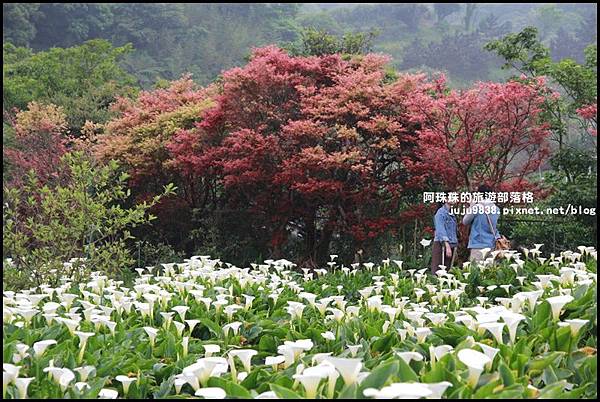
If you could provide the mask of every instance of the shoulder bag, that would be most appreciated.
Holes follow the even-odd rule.
[[[503,235],[501,235],[498,239],[497,236],[497,232],[494,228],[492,224],[491,220],[488,214],[485,214],[488,222],[490,226],[491,231],[496,239],[495,242],[495,249],[498,250],[508,250],[511,248],[511,244],[510,240]]]

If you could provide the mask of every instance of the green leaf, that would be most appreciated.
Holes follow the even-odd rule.
[[[384,337],[378,339],[374,342],[373,342],[371,346],[371,350],[377,352],[388,352],[397,340],[397,336],[394,332],[390,334]]]
[[[470,332],[468,328],[463,325],[452,323],[447,323],[440,327],[433,328],[433,333],[442,339],[444,343],[456,347],[460,339],[467,336]]]
[[[530,359],[531,358],[527,355],[523,354],[519,354],[513,358],[513,360],[510,365],[512,369],[517,369],[519,376],[524,374],[525,370],[525,368]]]
[[[499,381],[493,381],[485,384],[477,388],[476,392],[473,394],[473,398],[477,398],[481,399],[490,398],[493,393],[495,388],[499,386]]]
[[[544,371],[542,375],[542,380],[543,380],[545,384],[551,384],[559,381],[559,380],[552,366],[550,365],[544,369]]]
[[[488,398],[493,399],[522,399],[526,388],[519,384],[515,384],[512,386],[504,389],[499,392],[493,394]]]
[[[423,382],[430,383],[441,382],[445,380],[445,370],[443,366],[439,364],[436,364],[432,370],[426,373],[422,376],[422,380]]]
[[[383,387],[388,380],[395,374],[399,371],[399,365],[397,360],[392,360],[381,365],[377,367],[364,379],[360,385],[359,390],[359,395],[362,395],[362,391],[367,388],[375,388],[379,389]]]
[[[175,357],[177,352],[176,347],[176,341],[175,337],[172,333],[168,332],[167,332],[166,336],[167,338],[167,342],[166,346],[165,355],[169,357]]]
[[[355,399],[364,397],[362,395],[358,395],[358,387],[356,383],[354,384],[349,385],[351,386],[346,386],[342,389],[337,397],[337,399]]]
[[[515,379],[513,374],[512,372],[505,363],[501,361],[499,364],[498,369],[500,375],[502,379],[502,381],[505,387],[509,387],[515,383]]]
[[[551,364],[558,358],[566,354],[564,352],[551,352],[551,353],[543,357],[531,360],[527,363],[526,368],[527,371],[534,370],[543,370]]]
[[[590,389],[595,388],[595,384],[587,383],[589,384],[586,384],[580,388],[567,392],[564,392],[561,397],[560,395],[558,398],[571,399],[576,399],[582,397],[582,395],[586,393],[589,387]]]
[[[173,387],[174,380],[175,376],[172,376],[167,379],[163,381],[160,385],[159,389],[153,393],[154,400],[155,399],[162,399],[166,397],[171,394]]]
[[[540,329],[548,327],[548,325],[552,317],[551,307],[548,302],[543,302],[536,307],[536,310],[531,322],[532,326],[532,333]]]
[[[571,331],[569,327],[562,327],[555,330],[556,342],[556,349],[560,351],[569,352],[570,341],[572,336]]]
[[[270,383],[272,384],[269,384],[271,391],[273,391],[279,398],[290,399],[302,399],[299,395],[292,391],[286,388],[276,384]]]
[[[87,398],[91,398],[93,399],[97,398],[97,397],[101,390],[104,386],[108,377],[103,377],[99,378],[95,378],[87,382],[90,387],[85,393],[83,397],[87,399]]]
[[[224,389],[228,397],[233,397],[247,399],[251,399],[252,397],[251,393],[242,386],[225,379],[216,377],[211,377],[208,382],[208,386],[213,387],[218,387]]]
[[[399,358],[397,361],[399,366],[398,372],[399,382],[409,382],[413,381],[415,382],[419,382],[419,379],[417,375],[413,370],[403,359]]]
[[[564,391],[564,388],[567,382],[566,380],[563,380],[550,384],[540,390],[540,395],[539,393],[538,399],[550,399],[559,398]]]
[[[240,385],[247,389],[252,389],[256,388],[259,384],[260,383],[259,378],[259,376],[263,377],[268,374],[262,369],[254,369],[240,384]]]
[[[216,337],[220,337],[222,333],[221,327],[217,324],[211,320],[207,318],[199,318],[199,321],[207,327]]]
[[[261,351],[269,352],[274,353],[277,351],[277,342],[273,336],[269,335],[263,335],[260,339],[258,345],[258,350]]]

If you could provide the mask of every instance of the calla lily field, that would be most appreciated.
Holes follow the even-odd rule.
[[[546,256],[540,243],[531,249],[491,252],[485,261],[437,271],[435,275],[415,262],[392,260],[344,266],[333,254],[327,269],[306,269],[286,260],[269,260],[243,268],[206,256],[194,256],[181,263],[166,263],[139,269],[130,283],[114,280],[95,272],[84,282],[74,283],[66,276],[57,288],[46,285],[18,291],[3,291],[3,398],[204,398],[263,399],[466,398],[596,398],[597,249],[585,246]]]

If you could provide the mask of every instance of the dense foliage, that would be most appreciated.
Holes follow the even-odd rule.
[[[549,49],[542,44],[535,27],[529,27],[518,33],[510,34],[499,40],[493,41],[486,45],[486,49],[497,53],[505,59],[504,69],[509,69],[527,79],[548,78],[550,86],[554,87],[561,96],[551,98],[545,103],[543,112],[552,134],[550,138],[555,141],[556,147],[549,161],[550,169],[546,171],[544,182],[548,196],[544,201],[534,203],[538,207],[559,207],[566,208],[571,205],[595,210],[597,195],[597,153],[596,148],[597,106],[597,46],[594,42],[585,48],[585,62],[581,64],[571,59],[552,60]],[[511,233],[517,242],[545,241],[551,233],[553,244],[559,248],[575,243],[595,244],[597,240],[597,223],[595,214],[589,215],[566,214],[558,216],[541,215],[534,217],[535,224],[526,220],[521,222],[518,215],[514,224],[505,225],[503,229]]]
[[[55,48],[37,53],[5,43],[4,88],[4,180],[15,185],[33,167],[43,181],[52,176],[61,155],[82,140],[103,161],[116,158],[131,177],[128,181],[135,202],[148,200],[170,181],[178,186],[178,196],[164,199],[151,210],[159,218],[143,230],[133,232],[144,242],[161,242],[165,255],[211,253],[240,264],[269,256],[294,255],[300,262],[322,263],[330,250],[352,260],[356,251],[380,252],[393,243],[411,244],[416,255],[417,236],[428,232],[429,210],[419,203],[419,190],[465,190],[487,180],[501,189],[539,188],[538,196],[561,190],[564,180],[548,180],[540,186],[541,171],[552,167],[560,177],[562,165],[546,163],[554,148],[545,139],[555,139],[561,149],[582,142],[592,161],[596,126],[596,45],[587,47],[585,64],[566,59],[555,62],[533,28],[491,42],[483,50],[483,42],[500,36],[512,27],[501,17],[481,14],[482,8],[471,6],[454,35],[477,37],[477,65],[488,55],[490,65],[500,66],[499,56],[506,60],[506,66],[526,75],[503,84],[482,83],[458,91],[439,79],[397,74],[389,63],[368,66],[380,40],[391,40],[387,28],[334,35],[330,30],[308,29],[284,40],[289,56],[279,50],[254,52],[245,66],[224,72],[214,83],[202,88],[188,74],[175,81],[157,80],[155,87],[136,96],[132,81],[122,66],[131,62],[130,56],[155,45],[158,54],[176,46],[160,42],[182,29],[175,22],[185,8],[187,19],[204,18],[201,27],[212,18],[210,13],[201,17],[193,5],[178,6],[167,12],[159,4],[148,10],[139,5],[87,5],[10,6],[12,12],[33,17],[73,19],[69,36],[61,37],[65,44],[76,43],[78,35],[112,29],[134,44],[115,48],[108,41],[96,40],[68,49]],[[342,8],[332,8],[348,27],[378,9],[413,16],[398,29],[405,29],[416,20],[420,30],[433,15],[427,7],[416,5],[373,5],[346,13]],[[209,10],[236,18],[264,21],[263,12],[273,11],[269,18],[278,19],[277,13],[296,13],[294,7],[250,6],[240,15],[227,5],[216,5]],[[464,10],[451,5],[435,9],[435,29],[447,29]],[[444,42],[433,54],[451,51],[453,61],[467,46],[460,45],[461,51]],[[122,6],[131,18],[131,26],[109,11]],[[67,123],[39,124],[60,111]],[[95,15],[97,20],[84,29],[85,15]],[[547,24],[540,36],[550,37],[552,25]],[[425,52],[407,49],[407,55],[424,56]],[[372,21],[384,24],[385,12]],[[160,26],[167,31],[157,36],[152,32]],[[581,233],[575,237],[583,244],[589,244]],[[515,225],[503,225],[509,235]],[[503,106],[515,112],[505,116]],[[166,69],[173,73],[184,65]],[[133,27],[146,33],[141,38]],[[562,94],[556,97],[547,86]]]
[[[272,257],[287,257],[312,265],[322,265],[330,251],[347,261],[386,255],[402,247],[418,257],[418,238],[431,231],[431,209],[422,204],[421,191],[471,190],[485,180],[500,190],[535,189],[540,207],[568,203],[592,206],[596,192],[595,176],[597,115],[595,8],[586,5],[482,4],[187,4],[13,3],[4,5],[3,184],[17,188],[32,168],[42,184],[62,183],[57,169],[60,156],[73,149],[91,150],[100,163],[117,158],[133,197],[119,202],[124,209],[152,199],[168,182],[177,185],[177,196],[160,199],[150,210],[159,219],[137,230],[137,263],[192,254],[209,254],[240,264]],[[563,218],[564,236],[552,236],[555,252],[574,243],[594,245],[596,234],[594,215]],[[501,231],[520,242],[543,238],[554,221],[544,218],[541,225],[513,221],[506,215],[500,222]],[[397,68],[425,69],[426,74],[399,72]],[[393,54],[392,60],[374,52]],[[474,78],[495,81],[473,83]]]
[[[3,398],[287,398],[505,398],[597,398],[597,219],[597,82],[596,5],[579,4],[429,3],[425,4],[273,3],[3,3]],[[424,202],[424,192],[472,192],[483,182],[502,192],[534,191],[534,203],[497,201],[500,207],[562,208],[560,214],[501,213],[498,229],[512,240],[513,251],[492,251],[482,263],[463,262],[468,228],[459,224],[458,261],[430,275],[432,220],[435,204]]]
[[[389,76],[385,57],[373,55],[343,57],[339,55],[291,56],[276,47],[256,49],[247,65],[225,72],[220,82],[204,89],[196,88],[188,77],[172,83],[170,87],[142,93],[136,101],[122,100],[114,106],[121,116],[105,125],[104,133],[96,138],[95,150],[101,159],[118,158],[127,167],[138,195],[150,194],[170,179],[183,189],[178,201],[164,206],[166,230],[189,234],[190,226],[202,227],[202,222],[189,217],[211,214],[226,221],[244,220],[245,236],[255,239],[262,251],[279,258],[297,244],[295,251],[303,263],[323,265],[335,237],[349,242],[356,251],[383,233],[404,223],[403,212],[428,182],[466,190],[475,183],[487,181],[501,188],[522,190],[528,187],[527,177],[547,158],[547,127],[540,115],[542,105],[551,94],[541,81],[482,84],[470,91],[450,91],[441,79],[429,82],[424,75]],[[239,236],[239,227],[233,228],[231,236]]]
[[[17,48],[9,43],[5,43],[3,49],[3,113],[11,113],[14,108],[22,110],[32,101],[55,104],[64,108],[70,132],[77,136],[86,121],[105,122],[110,116],[108,108],[118,97],[136,93],[132,86],[136,81],[118,64],[126,54],[132,50],[131,46],[114,47],[106,40],[91,40],[82,45],[69,48],[53,48],[47,51],[35,53],[26,48]]]
[[[296,39],[299,29],[293,20],[299,8],[297,4],[270,4],[266,3],[242,4],[227,4],[107,3],[29,3],[29,4],[3,4],[3,40],[18,46],[28,46],[36,50],[45,50],[55,46],[70,47],[91,39],[104,39],[116,46],[133,45],[135,52],[128,54],[123,64],[129,72],[134,73],[142,86],[148,88],[159,78],[172,80],[187,72],[191,72],[199,82],[205,84],[214,79],[221,71],[242,62],[250,47],[268,43],[292,41]]]
[[[102,161],[118,159],[131,176],[129,184],[135,199],[143,200],[160,190],[165,183],[174,183],[178,188],[177,196],[164,200],[159,207],[152,210],[158,217],[157,226],[163,230],[152,232],[161,240],[187,250],[190,232],[196,228],[196,223],[191,217],[194,209],[203,209],[210,200],[211,193],[205,190],[211,188],[203,183],[204,179],[190,171],[184,171],[175,167],[183,161],[170,152],[168,147],[176,133],[181,130],[192,129],[195,123],[201,121],[203,112],[214,103],[207,97],[209,90],[198,88],[188,75],[179,80],[171,82],[168,87],[149,91],[142,91],[136,99],[120,98],[111,108],[118,116],[99,129],[104,134],[99,136],[91,136],[87,139],[93,144],[94,154]]]
[[[589,143],[588,135],[569,136],[573,131],[568,128],[575,120],[580,127],[591,127],[591,135],[596,126],[597,80],[597,44],[589,44],[585,50],[585,62],[580,64],[571,59],[564,59],[557,62],[552,61],[549,50],[539,40],[537,30],[533,27],[528,27],[521,32],[510,34],[499,40],[492,41],[485,46],[487,50],[495,52],[506,60],[503,69],[511,69],[526,77],[548,77],[562,96],[557,97],[546,105],[545,112],[560,149],[572,141]]]
[[[118,204],[128,197],[129,193],[125,186],[127,174],[118,172],[118,166],[114,160],[105,165],[95,166],[80,152],[64,154],[55,168],[60,180],[50,184],[41,181],[33,169],[20,182],[19,186],[3,186],[3,260],[9,259],[9,263],[3,264],[3,287],[18,288],[43,284],[57,285],[64,274],[73,280],[78,280],[93,271],[100,269],[114,276],[131,266],[133,261],[127,247],[126,241],[131,238],[129,229],[154,219],[146,211],[164,196],[172,192],[172,186],[167,186],[162,194],[155,196],[150,203],[142,203],[128,209],[123,208]]]
[[[25,291],[5,292],[3,321],[4,397],[61,398],[153,398],[202,396],[206,398],[411,398],[595,398],[597,394],[597,326],[596,249],[583,247],[547,257],[539,244],[523,253],[508,252],[501,258],[496,252],[483,263],[440,271],[434,276],[423,273],[422,262],[410,267],[401,260],[343,266],[332,255],[328,270],[297,272],[289,260],[270,260],[243,269],[205,256],[196,256],[180,264],[167,263],[140,269],[131,284],[112,280],[96,272],[79,283],[67,276],[61,285],[42,284]]]
[[[421,168],[438,183],[448,189],[470,189],[485,181],[499,191],[520,191],[529,186],[527,179],[530,174],[536,171],[549,155],[548,138],[550,134],[549,125],[542,116],[546,101],[555,96],[546,86],[542,78],[536,81],[523,83],[514,80],[505,84],[482,83],[467,91],[449,90],[443,86],[437,87],[435,96],[413,97],[413,102],[417,111],[422,114],[425,122],[420,131],[417,168]]]
[[[539,27],[542,39],[556,57],[583,61],[583,49],[596,39],[596,7],[592,4],[469,4],[461,3],[439,4],[306,4],[280,3],[226,4],[60,3],[8,3],[3,5],[3,42],[44,51],[54,46],[67,47],[78,45],[87,40],[100,38],[108,40],[116,47],[130,42],[136,50],[128,55],[124,64],[146,89],[159,77],[173,81],[186,72],[192,72],[199,83],[206,84],[216,78],[222,71],[241,64],[251,47],[300,41],[304,28],[324,29],[340,37],[349,32],[381,31],[373,43],[374,50],[392,55],[395,68],[424,67],[448,72],[451,83],[468,84],[478,79],[486,80],[498,77],[499,71],[493,57],[482,49],[484,41],[498,38],[509,31],[517,31],[528,25]]]
[[[11,146],[3,149],[3,159],[4,163],[3,180],[9,187],[17,187],[22,184],[28,172],[33,169],[39,181],[43,184],[55,181],[59,178],[56,171],[60,158],[66,153],[69,140],[66,118],[62,108],[51,104],[47,105],[31,102],[26,110],[17,113],[13,122],[14,136]]]
[[[535,205],[541,208],[550,207],[554,208],[559,207],[565,208],[569,205],[578,206],[591,210],[596,208],[597,200],[597,157],[585,151],[569,148],[555,154],[550,161],[553,169],[546,173],[544,182],[550,187],[551,191],[547,198]],[[597,240],[597,215],[577,215],[562,215],[546,215],[536,216],[535,224],[526,221],[503,225],[503,230],[510,233],[514,241],[519,244],[525,244],[530,241],[543,242],[551,238],[556,247],[565,247],[569,244],[595,244]]]

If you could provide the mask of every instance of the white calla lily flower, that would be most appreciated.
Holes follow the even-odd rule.
[[[151,347],[154,347],[156,337],[157,337],[159,330],[155,328],[146,326],[147,327],[143,327],[144,330],[148,336],[150,340]]]
[[[573,296],[567,295],[558,296],[547,298],[545,301],[549,303],[551,307],[553,319],[554,321],[558,321],[561,313],[562,308],[567,304],[574,300]]]
[[[50,339],[52,340],[45,340],[37,342],[33,344],[34,354],[36,358],[37,358],[41,357],[49,346],[57,344],[57,342],[58,341]]]
[[[19,398],[22,399],[26,399],[27,397],[27,391],[30,384],[35,378],[36,377],[28,378],[20,377],[22,378],[16,378],[14,382],[19,394]]]
[[[586,325],[589,321],[590,320],[584,319],[569,319],[564,321],[569,325],[571,332],[572,336],[576,336],[579,332],[582,327]]]
[[[115,380],[120,381],[123,387],[124,396],[127,396],[129,389],[129,388],[132,383],[137,381],[137,378],[133,378],[123,375],[119,375],[115,377]]]
[[[321,380],[326,376],[315,373],[312,374],[295,374],[291,377],[293,378],[301,383],[304,388],[306,398],[311,399],[315,399],[317,394],[319,385]]]
[[[486,356],[491,360],[485,364],[485,368],[490,369],[491,369],[493,361],[496,355],[496,354],[501,350],[490,346],[483,343],[477,343],[477,344],[481,349]]]
[[[111,389],[101,389],[99,393],[98,394],[98,399],[117,399],[119,394],[118,395],[118,391]]]
[[[453,347],[449,345],[443,345],[435,346],[435,348],[432,344],[429,348],[430,354],[430,359],[432,364],[433,364],[437,361],[438,361],[445,355],[453,350]]]
[[[357,354],[358,350],[362,348],[364,346],[360,345],[348,345],[348,350],[349,350],[352,357],[355,357]]]
[[[346,385],[350,385],[356,383],[358,380],[358,374],[359,374],[363,364],[361,359],[344,358],[330,357],[326,357],[323,361],[329,361],[336,369],[342,377]]]
[[[80,378],[80,382],[86,382],[90,374],[96,370],[95,366],[90,365],[86,365],[88,366],[79,367],[74,369],[74,371],[78,373]]]
[[[411,351],[406,351],[408,352],[396,352],[396,355],[403,359],[408,365],[413,360],[417,361],[421,361],[425,358],[420,353]]]
[[[226,391],[221,388],[217,387],[208,387],[206,388],[201,388],[195,391],[195,395],[203,397],[205,399],[224,399],[226,396]]]
[[[469,373],[468,382],[470,386],[475,387],[483,370],[485,365],[492,361],[489,357],[482,353],[471,349],[462,349],[458,351],[457,356],[460,361],[468,367]]]
[[[231,350],[229,353],[230,356],[235,357],[237,356],[241,361],[244,368],[247,372],[251,372],[251,358],[259,353],[258,351],[251,349],[240,349],[236,350]]]
[[[279,355],[277,356],[270,356],[266,357],[265,362],[266,365],[270,365],[275,373],[277,370],[278,365],[284,362],[285,360],[285,356]]]
[[[212,355],[220,352],[220,347],[219,345],[211,344],[205,344],[201,346],[203,346],[205,353],[205,357],[211,357]]]
[[[508,312],[501,315],[502,319],[506,324],[508,328],[511,343],[514,344],[516,341],[516,333],[518,325],[520,322],[526,319],[524,315],[516,313]]]
[[[447,388],[453,386],[451,382],[446,381],[442,381],[442,382],[435,383],[431,383],[423,384],[424,385],[432,391],[431,395],[427,396],[427,399],[441,399]]]
[[[487,323],[479,324],[479,328],[482,328],[488,330],[494,337],[499,344],[504,344],[502,336],[503,329],[506,324],[503,321],[502,323],[496,322],[489,322]]]

